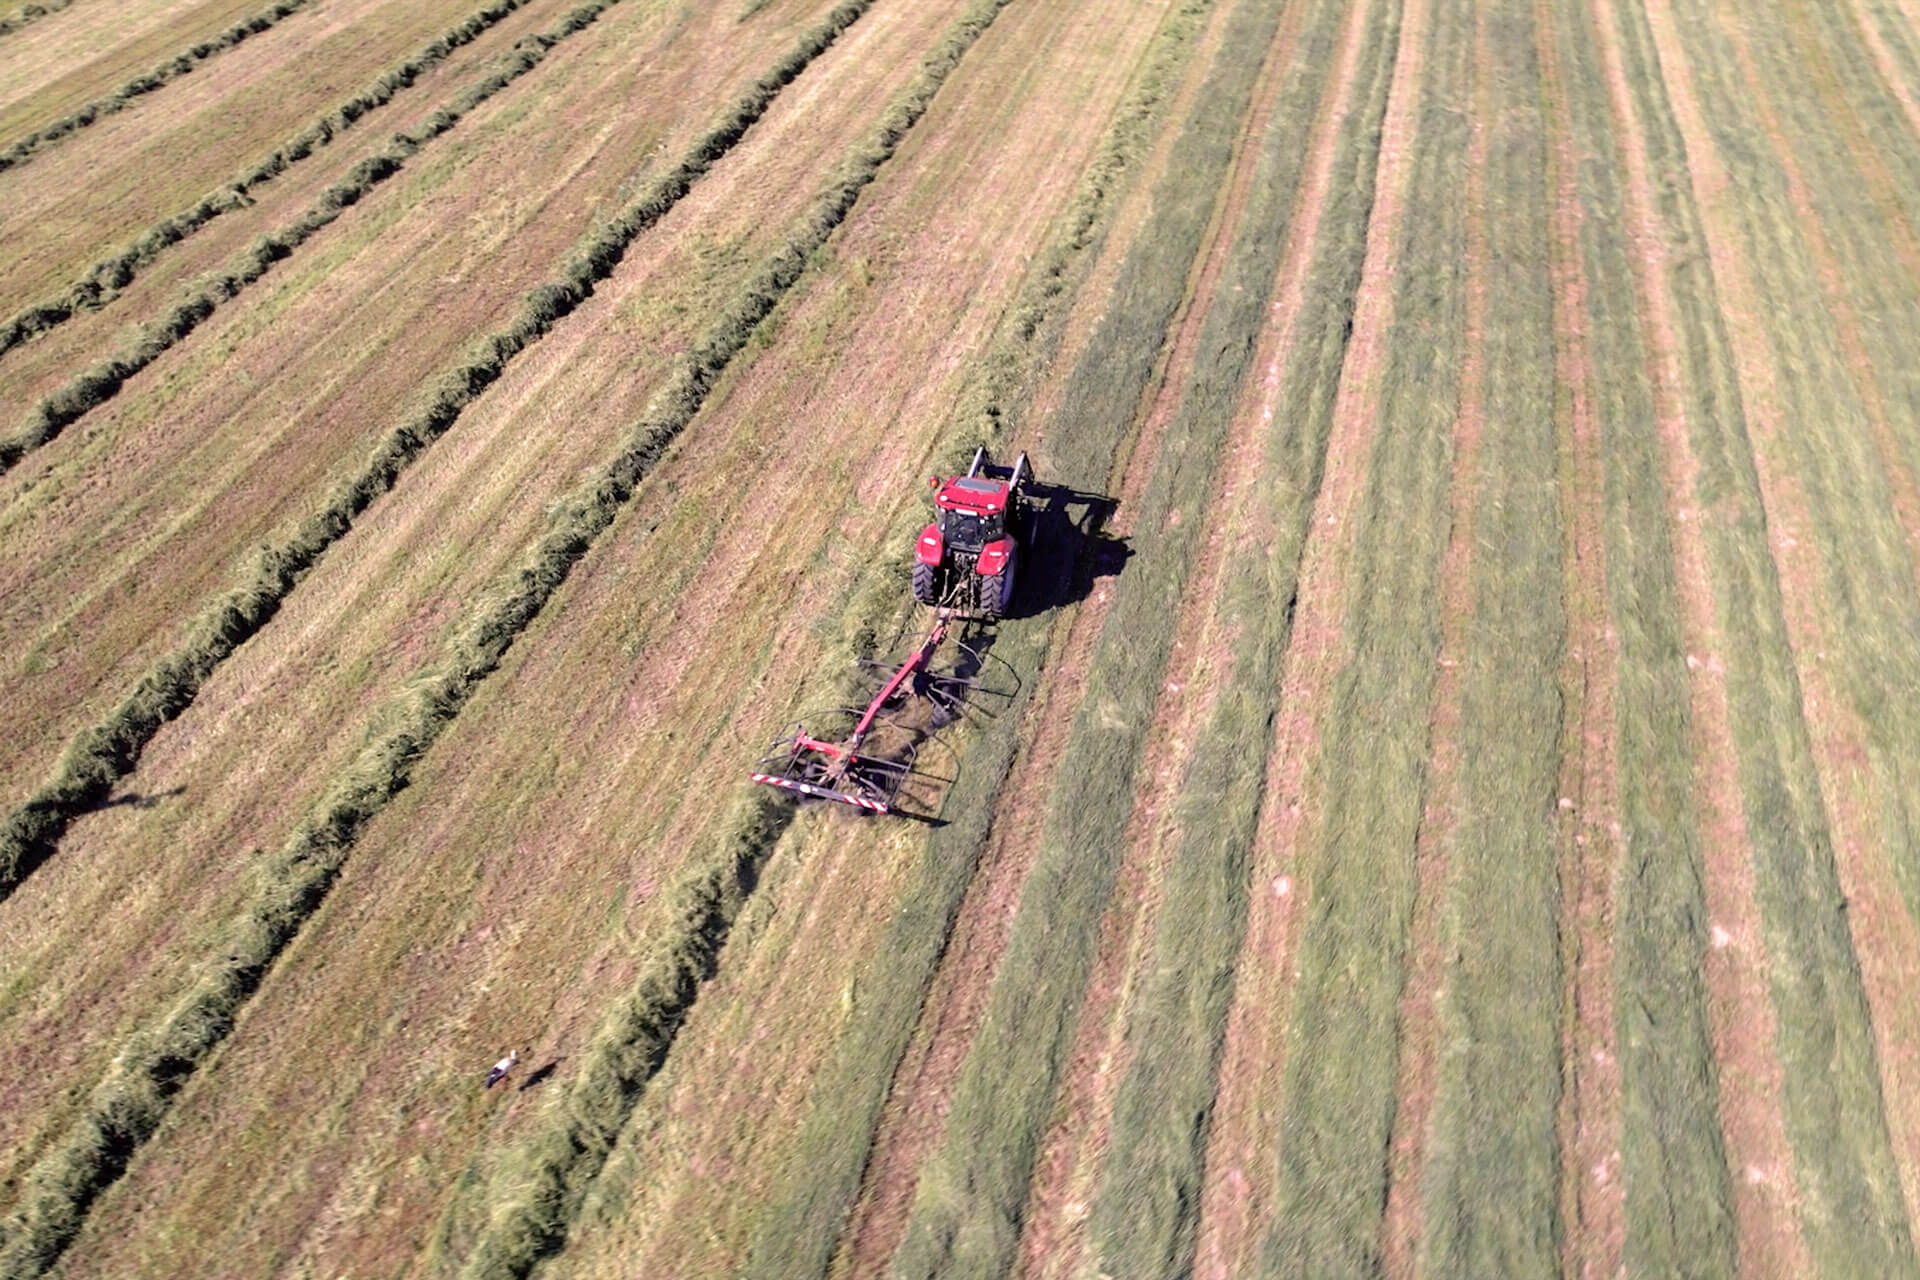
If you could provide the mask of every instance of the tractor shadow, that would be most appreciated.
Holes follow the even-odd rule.
[[[1034,504],[1031,511],[1030,560],[1016,585],[1007,620],[1012,621],[1035,617],[1088,598],[1098,580],[1118,576],[1133,552],[1125,539],[1109,535],[1106,530],[1119,501],[1106,495],[1076,490],[1064,485],[1030,484],[1027,491]]]

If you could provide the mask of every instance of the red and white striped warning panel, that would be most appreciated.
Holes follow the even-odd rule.
[[[889,813],[888,806],[879,802],[838,792],[779,776],[755,772],[752,776],[752,782],[777,786],[819,798],[832,800],[862,808],[880,814]]]

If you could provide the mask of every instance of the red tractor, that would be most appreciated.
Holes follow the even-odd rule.
[[[914,596],[921,604],[994,620],[1004,617],[1010,608],[1021,551],[1028,535],[1027,501],[1022,485],[1031,478],[1027,458],[1023,452],[1012,467],[995,466],[981,447],[965,475],[944,479],[931,477],[937,518],[919,534],[912,580]]]

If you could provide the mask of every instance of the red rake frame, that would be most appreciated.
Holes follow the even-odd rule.
[[[752,782],[782,788],[804,796],[834,801],[879,814],[892,813],[901,788],[913,772],[918,743],[911,740],[892,746],[885,755],[864,753],[860,750],[882,715],[921,701],[932,703],[939,715],[953,717],[973,682],[970,677],[938,675],[929,670],[933,658],[947,638],[953,621],[949,611],[943,610],[917,650],[894,669],[862,713],[848,707],[843,714],[858,714],[858,721],[844,742],[830,742],[809,735],[801,723],[772,745],[751,776]],[[973,655],[972,647],[962,644],[962,649]]]

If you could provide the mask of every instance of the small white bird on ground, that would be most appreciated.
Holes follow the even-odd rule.
[[[518,1050],[511,1052],[495,1064],[488,1073],[484,1086],[489,1089],[506,1077],[520,1059]]]

